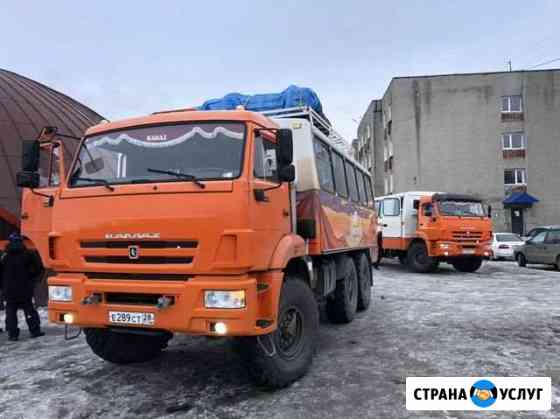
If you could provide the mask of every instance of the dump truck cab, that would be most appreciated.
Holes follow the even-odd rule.
[[[49,278],[49,321],[83,328],[92,351],[109,362],[123,363],[148,360],[160,353],[174,333],[240,338],[243,356],[257,381],[275,387],[282,387],[307,372],[313,355],[318,318],[317,302],[326,299],[333,321],[350,322],[357,308],[365,309],[369,304],[371,281],[371,256],[376,255],[373,202],[370,178],[357,163],[344,156],[347,181],[353,183],[357,198],[342,199],[330,193],[328,202],[321,202],[313,140],[319,136],[327,147],[342,155],[329,137],[314,125],[312,111],[295,112],[301,118],[274,118],[243,110],[221,111],[186,111],[160,112],[144,117],[100,124],[87,130],[68,173],[46,188],[39,188],[36,148],[54,153],[62,144],[54,130],[42,134],[40,139],[27,147],[18,183],[25,188],[22,205],[26,214],[21,228],[37,245],[46,266],[54,273]]]
[[[385,257],[397,257],[415,272],[429,272],[435,270],[440,262],[450,263],[459,271],[472,272],[478,269],[484,259],[488,259],[491,255],[492,224],[479,199],[466,195],[430,192],[409,192],[376,198],[379,209],[379,222],[383,230],[381,234],[382,252]]]

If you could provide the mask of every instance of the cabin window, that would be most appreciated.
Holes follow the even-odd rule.
[[[348,183],[350,197],[352,201],[357,202],[359,201],[358,191],[356,182],[356,178],[355,171],[353,166],[350,162],[346,161],[345,164],[346,172]]]
[[[387,198],[389,199],[384,199],[383,204],[383,215],[386,216],[399,216],[400,214],[400,200],[396,198]]]
[[[373,192],[372,188],[371,179],[370,177],[366,175],[365,178],[365,188],[367,200],[368,205],[372,205],[373,197]]]
[[[332,155],[335,183],[335,188],[338,195],[347,199],[348,195],[348,189],[345,176],[344,161],[342,157],[337,153],[333,151]]]
[[[323,190],[333,193],[335,189],[334,187],[333,172],[331,161],[330,152],[328,146],[316,138],[314,141],[314,151],[318,175],[320,185]]]
[[[254,176],[263,179],[275,182],[279,182],[277,168],[277,149],[276,144],[269,140],[259,135],[255,137],[254,146]]]
[[[364,180],[364,176],[362,172],[358,170],[356,170],[357,179],[357,183],[360,201],[363,205],[367,205],[367,199],[365,191],[366,190]]]

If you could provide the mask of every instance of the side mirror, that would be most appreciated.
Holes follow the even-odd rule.
[[[286,166],[290,165],[293,161],[293,140],[292,131],[289,129],[278,129],[276,135],[278,147],[279,155],[279,161],[281,166]]]
[[[37,172],[39,168],[40,156],[40,144],[38,140],[23,140],[22,143],[22,154],[21,167],[22,171],[27,172]]]
[[[86,173],[91,174],[96,173],[100,171],[104,168],[104,162],[103,158],[97,158],[88,162],[84,165]]]
[[[16,182],[18,187],[29,188],[33,189],[39,187],[40,181],[39,173],[37,172],[23,171],[16,174]]]
[[[420,204],[419,200],[414,200],[413,203],[413,209],[418,210],[420,205]]]
[[[286,166],[282,166],[279,171],[279,178],[281,182],[293,182],[295,179],[296,174],[295,170],[295,166],[291,164],[290,164]]]
[[[428,210],[424,211],[424,216],[427,217],[432,217],[433,215],[432,211],[431,210]]]
[[[488,205],[488,218],[492,218],[492,206],[490,205]]]

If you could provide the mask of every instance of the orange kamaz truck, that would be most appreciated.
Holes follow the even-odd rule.
[[[38,140],[26,142],[17,184],[24,188],[22,230],[40,251],[43,262],[53,273],[49,278],[49,321],[83,328],[88,345],[101,358],[116,363],[147,361],[159,354],[175,333],[233,337],[252,376],[261,384],[281,388],[304,374],[311,365],[319,322],[318,303],[326,301],[326,312],[331,322],[346,323],[371,304],[372,262],[377,259],[376,218],[370,175],[338,146],[340,139],[326,120],[307,107],[257,113],[243,110],[215,111],[167,111],[143,117],[103,123],[88,129],[68,171],[59,157],[66,141],[74,140],[54,127],[45,128]]]
[[[440,262],[450,263],[460,272],[474,272],[480,268],[484,259],[488,259],[491,255],[492,223],[489,217],[490,207],[487,214],[483,208],[481,200],[469,195],[446,193],[412,191],[375,198],[380,228],[378,241],[381,248],[380,256],[389,257],[398,257],[402,264],[406,265],[414,272],[426,273],[436,271]]]

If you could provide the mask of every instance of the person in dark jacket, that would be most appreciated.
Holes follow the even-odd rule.
[[[41,265],[36,254],[28,250],[25,246],[21,237],[18,233],[13,233],[8,238],[9,242],[2,257],[1,263],[2,267],[2,291],[6,304],[5,308],[6,314],[6,328],[9,336],[9,340],[16,341],[19,337],[19,333],[17,313],[18,309],[22,309],[32,338],[44,335],[40,327],[40,318],[33,304],[32,298],[35,285],[35,279],[39,274],[41,270]]]

